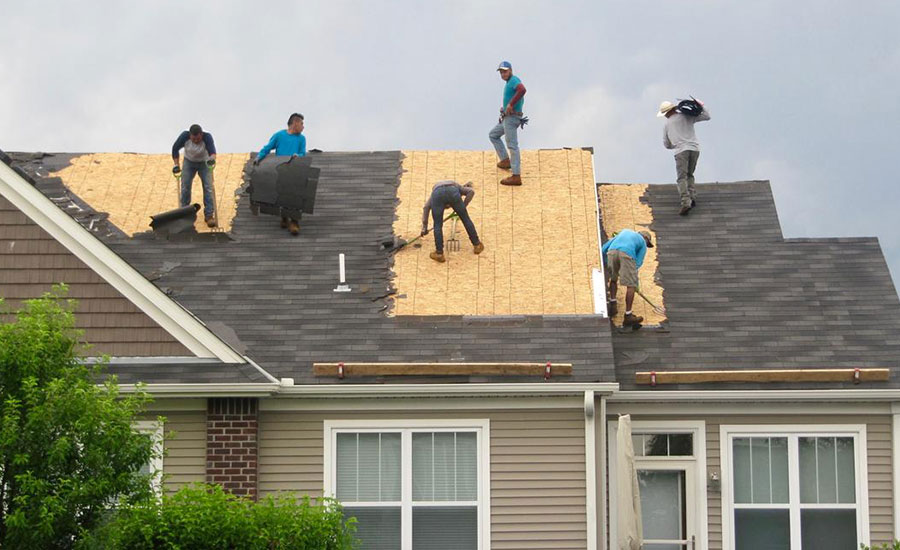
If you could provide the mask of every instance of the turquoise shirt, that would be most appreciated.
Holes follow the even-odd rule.
[[[641,268],[647,249],[647,245],[643,236],[633,230],[623,229],[612,239],[608,241],[602,246],[602,251],[605,258],[608,249],[620,250],[624,252],[634,259],[637,268]]]
[[[516,92],[516,87],[522,82],[517,76],[512,75],[505,85],[503,95],[503,103],[501,107],[504,110]],[[513,110],[519,112],[523,112],[524,100],[524,96],[513,105]]]
[[[276,156],[291,156],[296,155],[301,157],[306,155],[306,138],[302,133],[298,134],[291,134],[286,130],[281,130],[273,135],[269,141],[259,152],[256,159],[262,161],[274,148]]]

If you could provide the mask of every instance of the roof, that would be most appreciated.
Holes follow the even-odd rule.
[[[459,253],[445,245],[446,263],[433,262],[428,256],[434,249],[433,233],[395,255],[393,283],[397,290],[394,312],[399,315],[425,315],[594,314],[597,306],[606,307],[603,298],[596,305],[592,291],[592,272],[601,266],[596,203],[596,191],[591,151],[582,149],[557,149],[522,152],[523,186],[513,188],[498,182],[510,172],[497,169],[495,151],[423,151],[405,152],[397,195],[399,202],[393,226],[396,235],[411,239],[419,235],[422,225],[423,205],[430,196],[434,182],[450,178],[461,183],[471,181],[476,192],[467,209],[486,248],[480,255],[476,255],[461,223],[451,222],[444,224],[445,241],[454,237],[460,242]]]
[[[398,152],[312,154],[313,166],[321,168],[315,214],[303,217],[298,238],[279,228],[276,217],[251,215],[246,196],[241,196],[230,232],[221,239],[202,236],[171,241],[148,238],[123,238],[122,233],[106,232],[102,237],[108,246],[206,324],[218,323],[217,333],[233,332],[231,343],[275,377],[291,377],[298,383],[336,383],[335,377],[315,377],[312,367],[313,362],[544,362],[573,364],[573,375],[551,379],[568,382],[612,382],[613,376],[611,336],[606,318],[592,314],[524,315],[393,315],[393,264],[396,257],[380,246],[385,237],[392,235],[397,205],[397,193],[404,155]],[[427,377],[427,382],[543,382],[542,376],[475,376]],[[353,291],[337,294],[339,253],[346,255],[347,280]],[[384,381],[371,378],[346,379],[345,383]],[[426,381],[415,377],[392,377],[389,381]],[[54,163],[59,170],[59,159],[46,158],[43,164]],[[441,179],[430,173],[427,179]]]
[[[634,383],[636,371],[747,369],[769,369],[886,367],[897,370],[900,359],[900,304],[877,238],[783,239],[770,186],[766,180],[734,183],[698,185],[698,206],[687,216],[678,216],[678,194],[674,185],[647,185],[641,200],[651,207],[658,259],[658,278],[662,283],[668,320],[661,330],[643,330],[636,334],[614,333],[616,376],[623,389],[639,389]],[[732,389],[823,387],[834,388],[838,385],[731,384]],[[728,386],[706,384],[689,386],[695,390]],[[893,372],[888,387],[899,385]]]

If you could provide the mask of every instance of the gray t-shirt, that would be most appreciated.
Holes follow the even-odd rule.
[[[209,158],[209,153],[206,145],[202,139],[199,143],[195,143],[189,139],[184,145],[184,158],[191,161],[198,162],[206,162]]]
[[[676,155],[686,150],[699,151],[699,144],[697,140],[694,128],[694,123],[710,120],[710,116],[708,110],[704,107],[702,112],[696,117],[691,117],[678,113],[666,118],[663,143],[667,149],[673,149]]]

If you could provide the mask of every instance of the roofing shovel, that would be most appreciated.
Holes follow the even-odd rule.
[[[388,252],[389,254],[393,254],[399,251],[422,238],[425,235],[420,235],[408,241],[401,240],[397,245]],[[448,221],[448,220],[457,218],[457,214],[454,212],[446,217],[443,221]]]
[[[666,315],[666,312],[664,308],[656,305],[651,301],[643,294],[639,288],[635,288],[636,291],[641,297],[643,299],[649,304],[655,313],[662,315]]]

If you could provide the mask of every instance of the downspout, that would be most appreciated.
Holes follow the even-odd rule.
[[[600,487],[599,492],[600,502],[598,524],[602,528],[597,532],[600,536],[600,547],[604,550],[610,547],[608,523],[607,525],[608,486],[607,463],[607,407],[606,396],[601,396],[600,401],[599,420],[596,424],[600,434],[599,438],[600,442],[599,449],[599,473]]]
[[[586,498],[587,550],[598,550],[597,493],[597,478],[595,416],[594,391],[587,389],[584,393],[585,439]]]
[[[893,527],[894,539],[900,539],[900,402],[891,402],[892,424],[892,454],[891,458],[892,472],[893,514]]]

